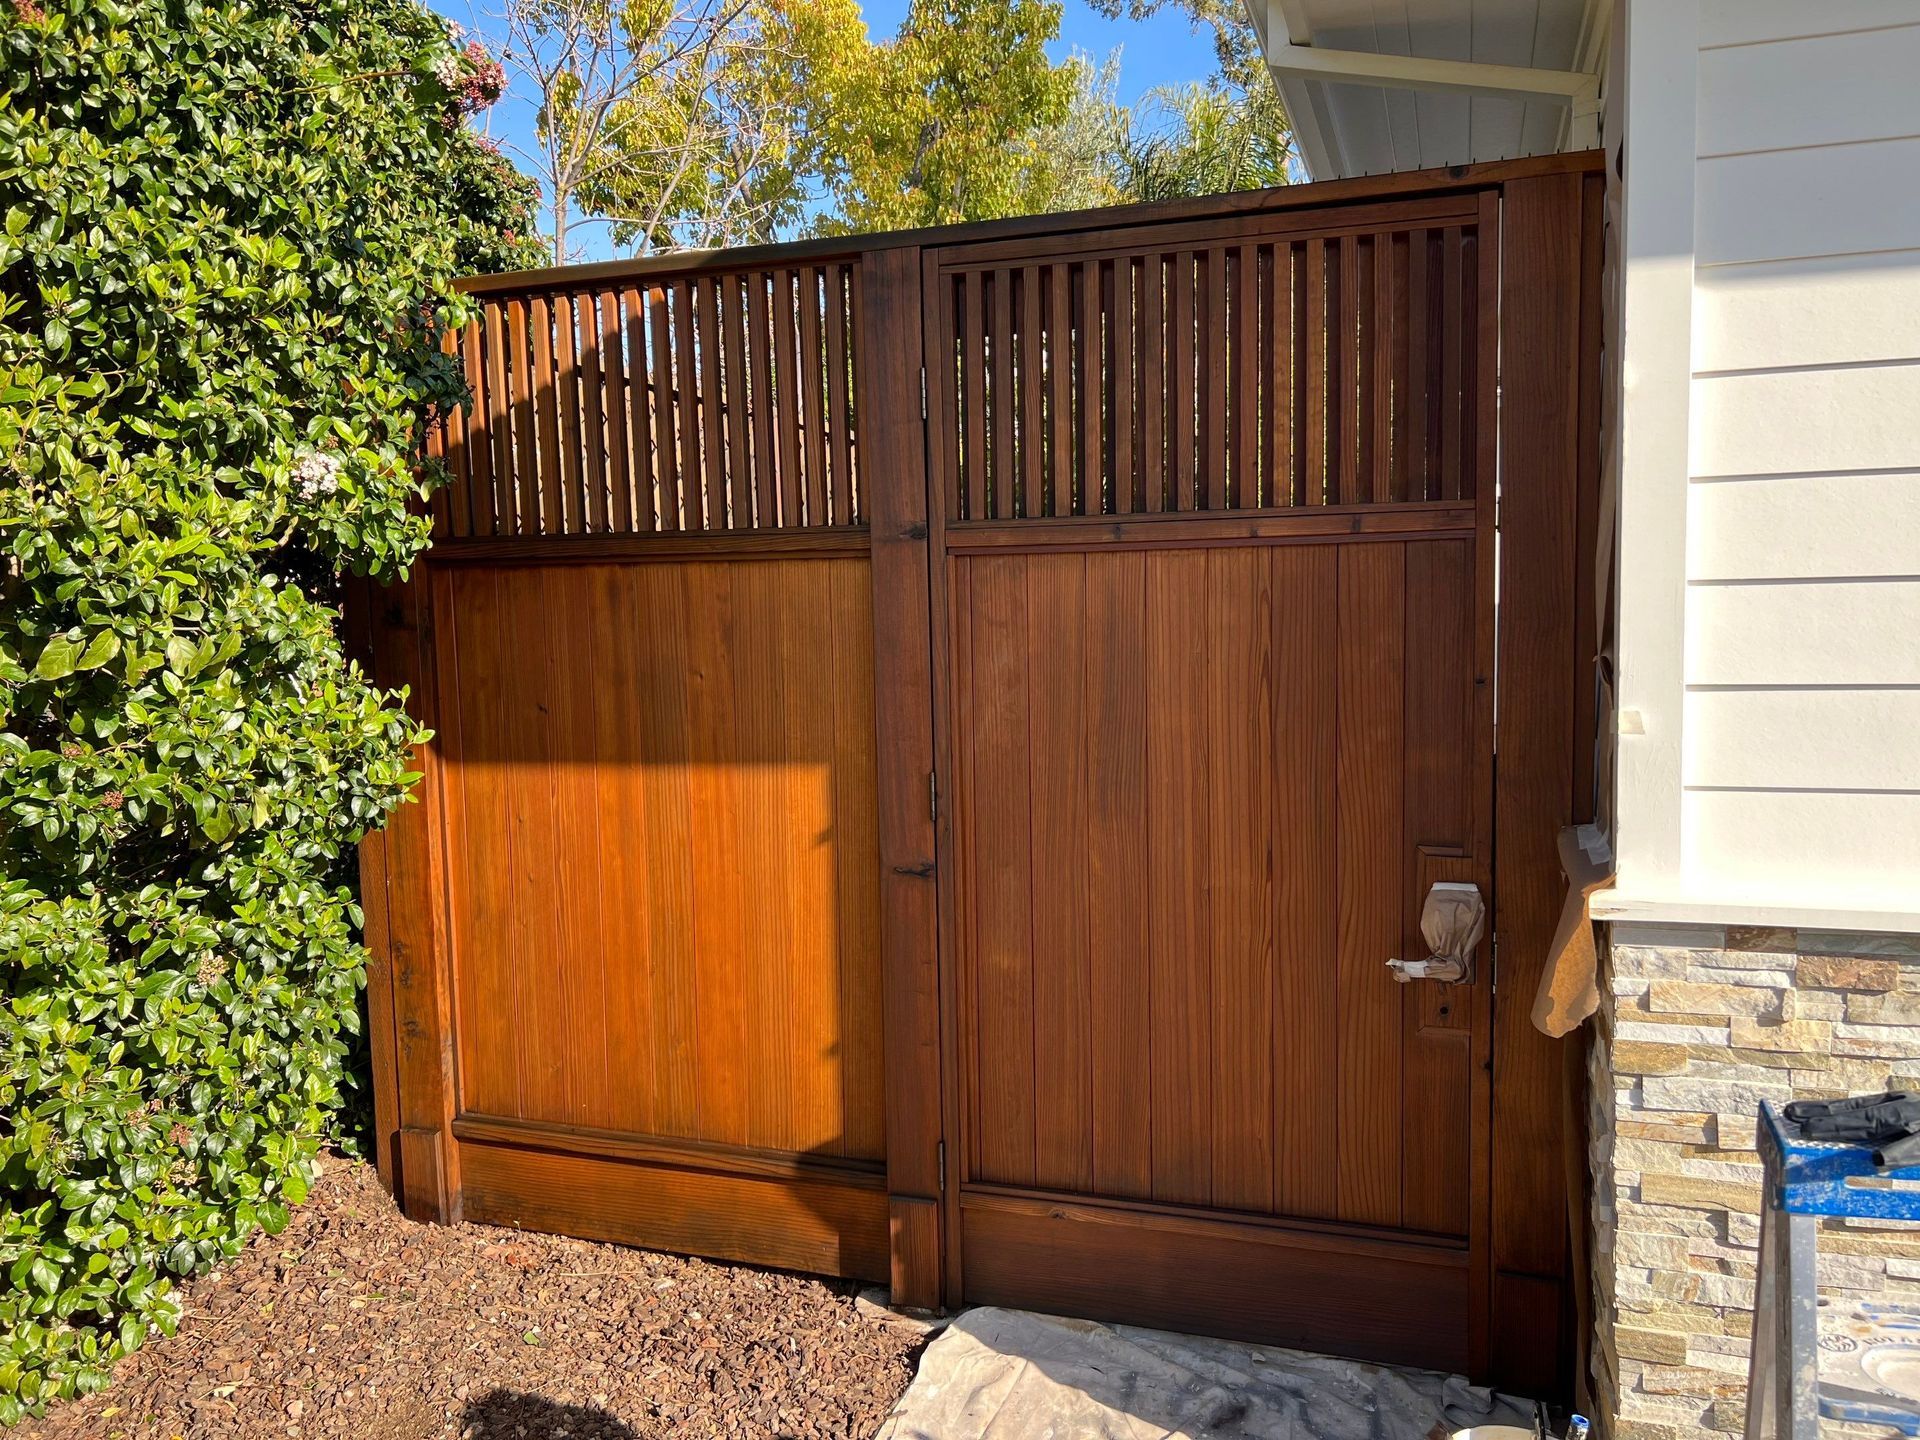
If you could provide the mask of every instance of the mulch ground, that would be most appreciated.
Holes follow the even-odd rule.
[[[487,1227],[418,1225],[400,1216],[368,1165],[335,1159],[281,1236],[260,1236],[229,1266],[186,1287],[186,1315],[176,1336],[151,1343],[119,1366],[110,1387],[22,1424],[6,1440],[194,1440],[275,1435],[362,1440],[626,1440],[630,1437],[863,1437],[871,1435],[909,1383],[921,1336],[856,1304],[851,1284]]]

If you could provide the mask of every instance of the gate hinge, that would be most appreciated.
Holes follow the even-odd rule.
[[[924,422],[928,417],[927,376],[926,368],[923,363],[920,369],[920,399],[921,416]]]
[[[928,777],[929,805],[929,812],[930,822],[937,824],[938,805],[937,784],[937,772],[930,771]]]
[[[1499,973],[1499,937],[1497,931],[1492,934],[1490,945],[1490,991],[1497,996]]]
[[[937,1143],[937,1168],[939,1193],[944,1194],[947,1188],[945,1154],[946,1148],[944,1138]]]

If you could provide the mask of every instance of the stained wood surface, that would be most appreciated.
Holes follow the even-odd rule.
[[[1200,510],[1214,513],[1471,498],[1473,438],[1463,397],[1475,386],[1473,256],[1478,214],[1470,202],[1455,201],[1272,227],[1226,227],[1237,243],[1195,245],[1193,227],[1099,236],[1069,253],[973,246],[944,260],[937,283],[930,374],[944,401],[932,414],[950,482],[944,486],[947,518],[971,522]]]
[[[1420,902],[1436,880],[1472,880],[1497,897],[1505,984],[1526,991],[1558,899],[1551,838],[1591,781],[1574,755],[1589,614],[1570,586],[1591,504],[1596,240],[1592,160],[1553,160],[974,227],[946,233],[643,260],[476,281],[477,319],[443,339],[473,396],[425,439],[452,482],[429,503],[437,545],[406,586],[355,601],[362,651],[432,729],[422,799],[363,849],[383,1170],[414,1214],[526,1225],[886,1279],[911,1304],[987,1299],[1458,1368],[1545,1393],[1560,1381],[1567,1255],[1558,1163],[1559,1060],[1489,988],[1394,984],[1385,959],[1419,951]],[[1494,882],[1494,478],[1503,463],[1499,887]]]
[[[841,261],[797,268],[700,270],[660,279],[643,289],[609,283],[501,294],[487,301],[482,320],[446,337],[468,378],[473,400],[447,417],[443,455],[452,481],[435,507],[435,534],[447,538],[650,533],[654,530],[729,533],[858,526],[863,518],[851,376],[858,350],[852,299],[855,265]]]
[[[461,1106],[469,1113],[632,1134],[876,1160],[883,1156],[871,596],[863,559],[438,570],[450,916],[455,954]]]
[[[952,701],[962,856],[960,993],[973,1038],[962,1060],[969,1106],[969,1181],[1465,1236],[1471,1196],[1468,1029],[1427,1038],[1419,1009],[1425,987],[1396,984],[1384,962],[1417,947],[1422,844],[1469,856],[1476,841],[1473,711],[1475,583],[1471,538],[1112,552],[967,555],[952,562],[959,683]]]

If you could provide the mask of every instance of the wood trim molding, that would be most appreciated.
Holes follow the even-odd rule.
[[[1138,517],[1086,516],[946,523],[946,549],[951,553],[1059,550],[1161,548],[1363,539],[1439,538],[1474,534],[1475,507],[1472,501],[1350,506],[1322,506],[1230,513],[1185,510]]]
[[[490,566],[693,561],[728,561],[831,558],[866,555],[870,538],[865,527],[729,532],[476,537],[440,539],[425,556],[429,565],[485,564]]]
[[[655,1136],[645,1136],[513,1118],[468,1113],[455,1117],[450,1130],[461,1141],[510,1146],[712,1173],[779,1179],[806,1179],[876,1190],[884,1188],[883,1165],[879,1162]]]

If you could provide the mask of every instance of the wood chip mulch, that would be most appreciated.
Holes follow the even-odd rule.
[[[21,1424],[5,1440],[220,1440],[224,1437],[287,1436],[307,1440],[627,1440],[631,1437],[864,1437],[872,1435],[909,1382],[922,1338],[913,1328],[855,1305],[853,1284],[489,1227],[420,1225],[402,1218],[364,1163],[332,1158],[311,1196],[278,1237],[259,1236],[237,1260],[185,1289],[186,1316],[176,1336],[148,1344],[118,1367],[110,1387]]]

